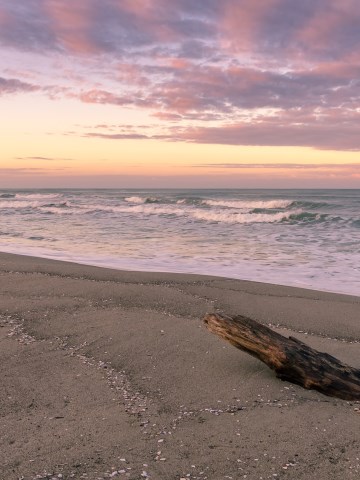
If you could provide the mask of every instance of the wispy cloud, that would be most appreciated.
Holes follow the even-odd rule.
[[[304,164],[296,163],[263,163],[259,164],[251,163],[214,163],[210,164],[203,164],[193,165],[193,168],[204,168],[208,169],[210,168],[233,169],[257,169],[282,170],[284,169],[299,170],[360,170],[360,163],[322,163],[310,164],[302,163]]]
[[[6,78],[0,77],[0,95],[9,94],[21,93],[34,91],[39,90],[39,86],[30,84],[31,83],[24,82],[20,80],[12,78]]]
[[[68,158],[58,158],[52,157],[34,156],[28,156],[26,157],[13,157],[17,160],[31,160],[50,161],[72,161],[72,159]]]
[[[115,140],[125,140],[134,139],[139,140],[146,139],[150,139],[153,137],[145,135],[134,133],[124,133],[112,134],[92,133],[89,133],[85,134],[86,137],[99,138]]]
[[[22,175],[49,174],[56,172],[60,172],[68,170],[67,169],[63,167],[48,169],[44,168],[30,167],[12,167],[6,168],[0,167],[0,174],[5,175],[10,175],[17,174],[21,173]]]
[[[338,119],[339,123],[331,121],[319,121],[312,119],[306,123],[301,123],[293,122],[286,124],[280,119],[273,120],[257,123],[245,123],[215,127],[194,127],[186,129],[177,134],[177,138],[186,141],[197,143],[260,146],[296,146],[311,147],[319,149],[327,149],[349,151],[360,151],[359,120],[355,119],[352,123],[342,122]]]

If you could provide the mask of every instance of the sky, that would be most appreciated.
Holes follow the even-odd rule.
[[[141,188],[177,187],[202,188],[360,188],[360,0],[11,0],[0,0],[0,188],[78,187]]]

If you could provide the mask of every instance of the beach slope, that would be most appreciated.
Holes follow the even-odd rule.
[[[327,352],[360,369],[360,297],[349,296],[259,283],[195,275],[120,271],[1,253],[0,258],[0,466],[1,480],[68,478],[97,480],[109,478],[168,480],[193,479],[256,479],[339,480],[358,479],[360,474],[359,434],[360,430],[360,404],[336,399],[281,381],[263,364],[210,334],[200,321],[205,313],[220,311],[231,315],[241,314],[271,326],[284,335],[293,335],[318,350]]]

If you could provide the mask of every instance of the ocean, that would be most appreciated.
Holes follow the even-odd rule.
[[[285,285],[356,295],[360,296],[360,190],[165,190],[125,189],[117,190],[0,190],[0,251],[64,260],[85,264],[129,270],[196,273]]]

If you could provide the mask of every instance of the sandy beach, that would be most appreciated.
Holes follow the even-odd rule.
[[[239,479],[354,480],[360,477],[360,402],[349,402],[325,396],[279,380],[265,365],[209,333],[200,321],[206,312],[219,312],[244,315],[271,326],[284,335],[292,335],[319,350],[328,352],[348,364],[360,368],[360,297],[336,294],[260,283],[197,275],[121,271],[0,253],[0,360],[1,378],[0,401],[0,480],[70,478],[96,480],[110,478],[166,480],[195,479]]]

